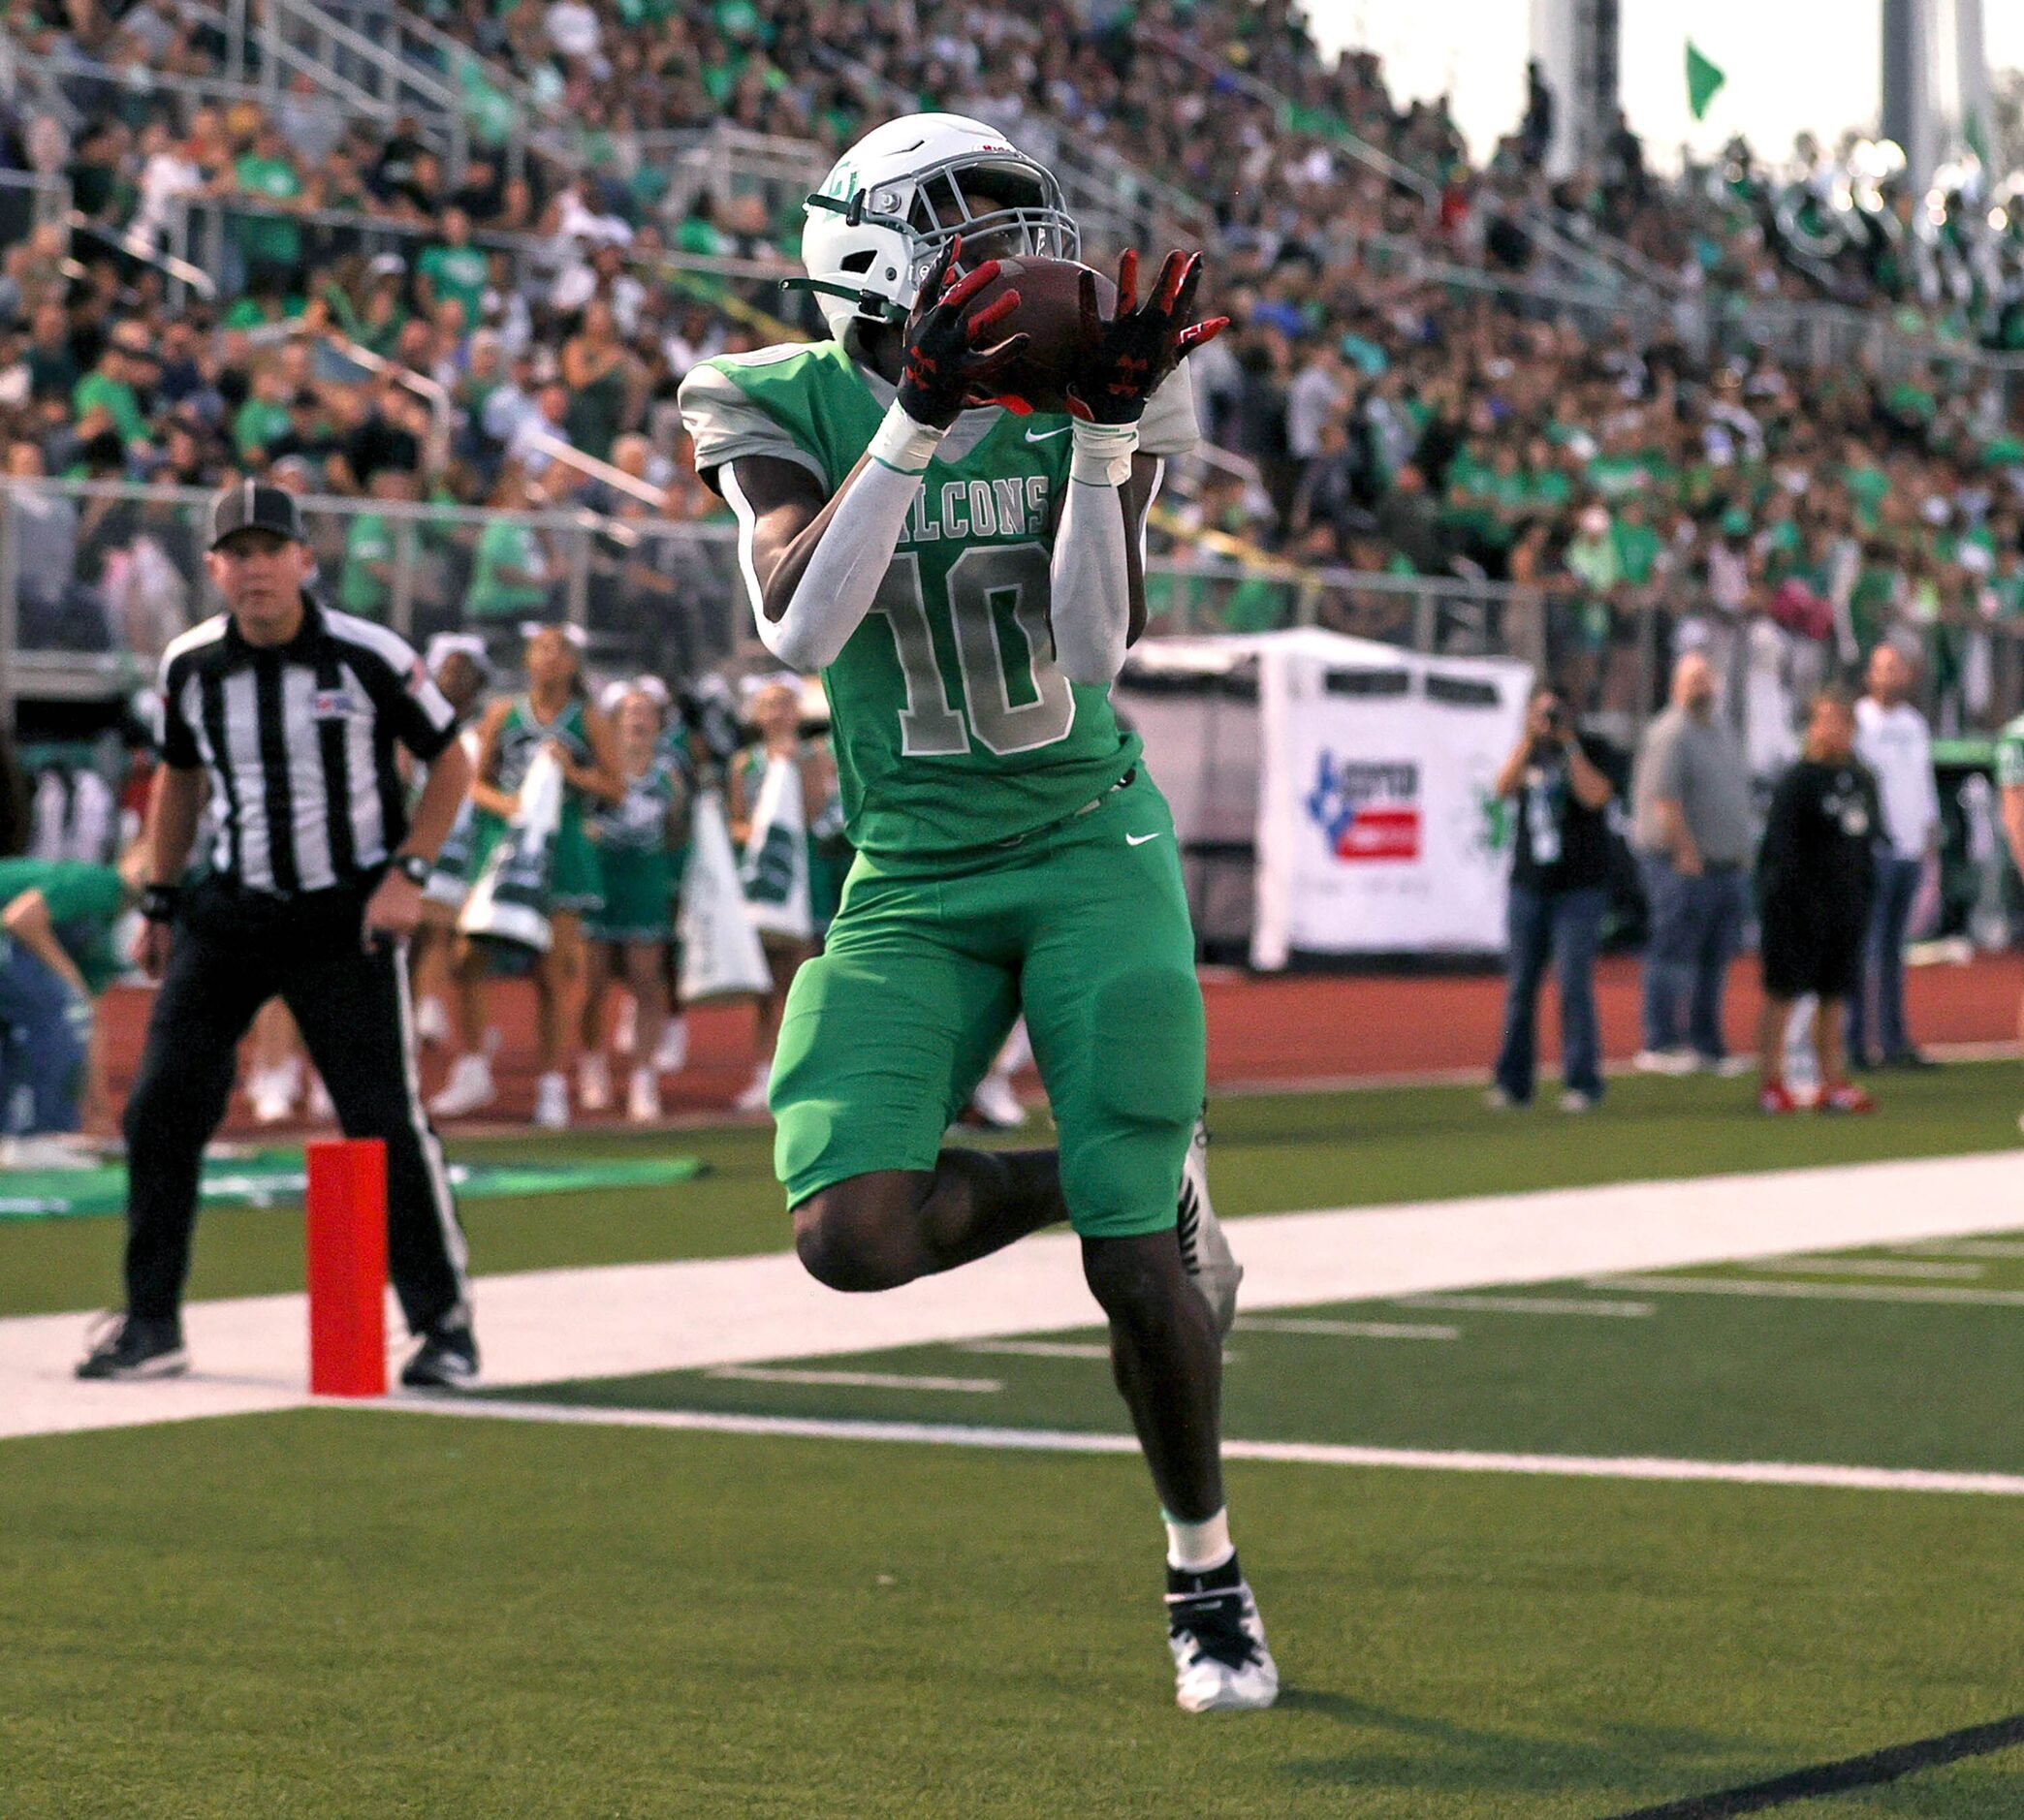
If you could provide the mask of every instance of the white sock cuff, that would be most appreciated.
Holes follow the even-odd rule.
[[[1182,1572],[1204,1573],[1226,1564],[1236,1553],[1230,1537],[1227,1510],[1225,1506],[1202,1522],[1190,1522],[1175,1519],[1163,1511],[1162,1516],[1168,1538],[1167,1559],[1170,1567]]]

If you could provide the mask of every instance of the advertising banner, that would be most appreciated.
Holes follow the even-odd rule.
[[[1508,660],[1427,658],[1370,642],[1302,631],[1257,642],[1261,752],[1252,965],[1281,969],[1292,954],[1494,952],[1502,948],[1510,837],[1508,810],[1493,794],[1494,776],[1519,736],[1531,675],[1528,665]]]

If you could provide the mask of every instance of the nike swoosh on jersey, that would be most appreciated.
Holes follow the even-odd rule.
[[[1028,428],[1026,433],[1026,440],[1030,443],[1046,440],[1067,433],[1071,425],[1063,425],[1043,432]]]
[[[1134,847],[1158,838],[1161,831],[1154,831],[1154,832],[1138,835],[1126,835],[1127,845]]]

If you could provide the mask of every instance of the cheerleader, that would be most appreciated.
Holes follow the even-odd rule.
[[[579,1015],[584,964],[581,917],[600,904],[599,875],[584,823],[587,803],[617,803],[623,795],[610,722],[586,698],[582,663],[582,633],[570,625],[524,626],[527,691],[490,703],[478,727],[477,775],[470,795],[475,810],[470,878],[476,879],[519,810],[519,792],[537,752],[546,747],[556,753],[564,790],[560,822],[552,846],[549,905],[550,946],[533,962],[540,1058],[534,1122],[543,1129],[563,1129],[570,1120],[566,1054]],[[460,935],[456,959],[462,1050],[429,1110],[439,1117],[460,1116],[492,1103],[496,1091],[485,1047],[485,980],[494,943]]]
[[[676,894],[687,839],[688,789],[662,741],[670,696],[658,678],[648,676],[608,688],[601,704],[615,725],[621,799],[592,811],[585,825],[600,877],[601,906],[587,921],[586,988],[582,1020],[577,1099],[585,1111],[602,1111],[612,1103],[611,1069],[606,1051],[605,1004],[610,985],[622,980],[633,1005],[626,1116],[633,1123],[653,1123],[662,1116],[656,1067],[670,1018],[669,977]]]
[[[802,738],[800,678],[781,674],[748,684],[747,717],[760,736],[760,743],[731,767],[727,811],[732,840],[741,852],[741,870],[750,920],[762,942],[772,977],[771,989],[759,1000],[756,1044],[759,1058],[753,1079],[734,1104],[741,1113],[766,1110],[774,1048],[786,993],[800,965],[820,950],[819,936],[836,910],[838,870],[828,851],[838,816],[835,764],[825,744]]]

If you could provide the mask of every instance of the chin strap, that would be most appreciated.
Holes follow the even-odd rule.
[[[890,299],[868,290],[858,290],[842,285],[810,277],[796,277],[778,281],[781,292],[806,291],[837,298],[853,302],[859,315],[889,323],[902,323],[908,313]]]

